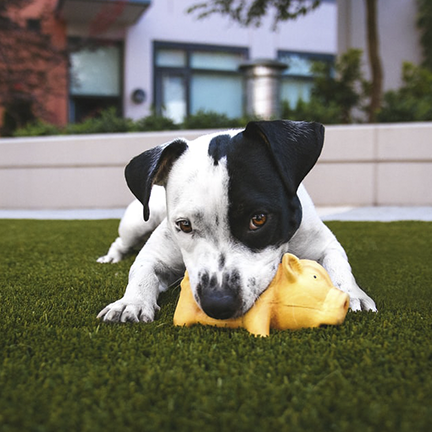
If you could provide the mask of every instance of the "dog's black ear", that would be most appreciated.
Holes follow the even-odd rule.
[[[133,158],[125,168],[125,175],[128,186],[137,199],[143,204],[144,216],[144,220],[147,221],[150,215],[149,205],[148,205],[152,188],[154,184],[158,185],[165,186],[166,180],[174,162],[182,155],[187,148],[187,143],[183,140],[179,139],[167,144],[153,148]]]
[[[278,120],[274,121],[264,121],[250,122],[246,127],[244,134],[251,138],[259,139],[265,143],[271,152],[274,162],[280,174],[289,193],[294,195],[303,179],[315,164],[322,150],[324,139],[324,126],[319,123],[311,122],[299,122],[283,120]]]

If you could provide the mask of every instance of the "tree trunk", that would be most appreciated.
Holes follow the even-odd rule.
[[[377,0],[366,0],[366,12],[367,38],[368,54],[372,80],[371,87],[370,103],[368,113],[368,121],[373,124],[376,120],[376,114],[381,105],[382,89],[382,84],[383,76],[381,62],[379,54],[379,45],[377,19]]]

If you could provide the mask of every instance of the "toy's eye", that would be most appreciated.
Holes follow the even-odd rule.
[[[315,278],[313,279],[317,279],[317,276],[315,274],[313,277]]]
[[[176,221],[176,223],[177,226],[182,232],[187,233],[187,234],[192,232],[192,227],[191,222],[187,219],[183,219]]]
[[[249,229],[254,231],[264,226],[267,221],[267,216],[264,214],[260,213],[253,216],[250,220],[249,225]]]

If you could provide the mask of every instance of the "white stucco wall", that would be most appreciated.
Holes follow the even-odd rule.
[[[384,90],[398,88],[401,84],[401,69],[403,61],[407,61],[417,64],[421,63],[421,52],[419,42],[419,34],[416,24],[417,5],[415,0],[378,0],[378,28],[380,43],[380,54],[382,62]],[[338,0],[337,4],[338,10],[338,53],[342,53],[351,48],[361,48],[364,52],[364,68],[366,77],[370,77],[367,59],[366,18],[365,0]]]
[[[193,139],[209,131],[173,131],[140,133],[0,139],[0,209],[57,209],[114,208],[125,207],[133,198],[124,180],[124,167],[131,158],[150,148],[181,136],[187,139]],[[407,123],[400,124],[327,126],[324,149],[317,164],[305,179],[305,184],[316,205],[323,206],[354,206],[389,205],[432,206],[432,123]]]
[[[277,31],[272,31],[272,18],[267,17],[260,28],[244,28],[224,17],[214,15],[206,19],[198,20],[195,15],[186,14],[188,7],[199,2],[195,0],[154,0],[151,6],[136,24],[128,29],[125,40],[124,101],[125,116],[136,119],[142,117],[150,112],[153,99],[153,40],[183,43],[194,43],[227,46],[237,46],[249,48],[250,59],[265,58],[276,59],[277,50],[283,50],[335,54],[337,50],[337,13],[336,2],[324,1],[318,9],[296,20],[280,24]],[[146,102],[141,105],[132,104],[130,96],[135,88],[143,88],[148,96]]]

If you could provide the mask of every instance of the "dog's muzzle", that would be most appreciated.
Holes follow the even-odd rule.
[[[234,272],[230,274],[224,274],[222,285],[218,283],[216,275],[210,276],[206,273],[202,274],[197,289],[197,293],[199,298],[199,302],[202,309],[208,316],[217,319],[227,319],[235,317],[241,308],[242,302],[240,292],[240,279],[238,274]]]

